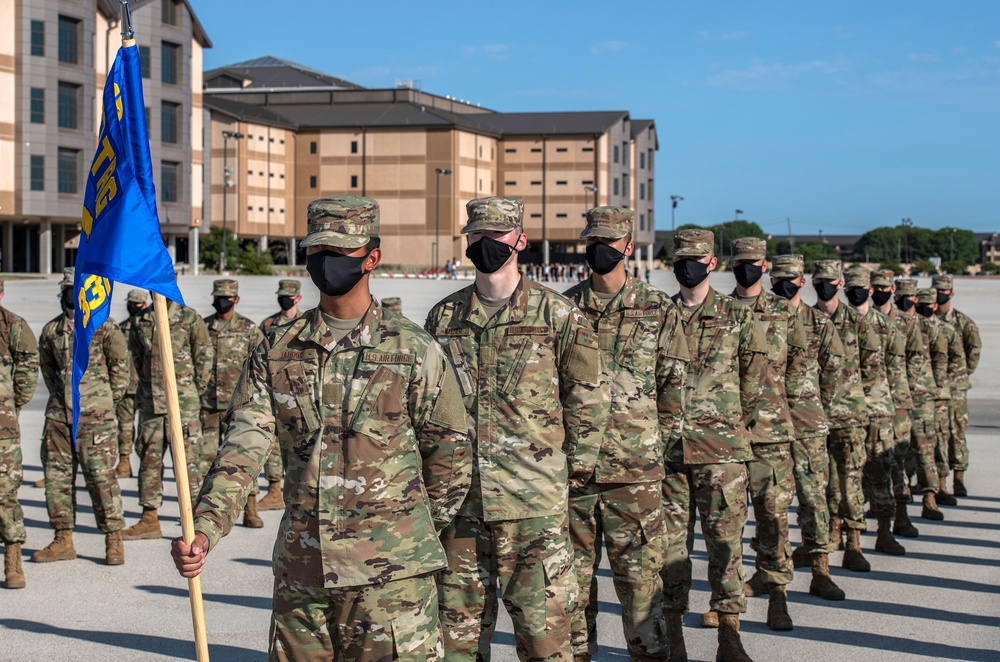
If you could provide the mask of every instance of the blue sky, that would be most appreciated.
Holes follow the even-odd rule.
[[[670,228],[669,194],[684,195],[676,221],[708,224],[731,219],[738,207],[767,231],[784,234],[790,217],[796,234],[851,234],[911,217],[915,225],[935,228],[950,225],[985,231],[1000,230],[1000,2],[751,2],[341,2],[302,0],[297,2],[193,0],[193,6],[215,46],[205,54],[206,69],[266,54],[286,58],[369,87],[392,87],[398,79],[419,79],[425,91],[461,98],[503,111],[630,110],[633,117],[655,119],[660,143],[657,165],[657,226]]]

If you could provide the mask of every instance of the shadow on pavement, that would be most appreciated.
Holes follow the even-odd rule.
[[[202,593],[205,601],[257,609],[265,609],[271,612],[272,606],[272,601],[270,597],[244,596],[209,593]],[[177,597],[187,600],[189,595],[187,589],[152,585],[140,585],[135,588],[149,593]]]
[[[988,594],[1000,594],[1000,586],[966,580],[924,575],[912,575],[903,573],[879,570],[874,570],[869,573],[864,573],[864,578],[879,581],[883,581],[929,588],[936,588],[966,591]],[[831,567],[831,574],[837,577],[858,577],[860,574],[837,568]],[[846,601],[844,606],[849,606],[853,601]]]
[[[233,562],[239,563],[251,566],[264,567],[271,567],[272,563],[271,559],[243,558],[239,558],[237,559],[233,559]]]
[[[952,610],[915,605],[852,599],[842,602],[831,602],[825,601],[820,598],[798,593],[790,593],[789,598],[791,602],[821,606],[849,611],[856,611],[944,622],[950,622],[995,628],[1000,626],[1000,617],[963,613]]]
[[[959,565],[968,565],[985,566],[995,568],[998,564],[996,559],[949,555],[907,550],[906,558],[911,559],[945,563]]]
[[[19,619],[0,619],[0,627],[48,636],[58,636],[117,648],[156,654],[183,659],[194,659],[194,642],[147,634],[72,629]],[[210,659],[228,661],[265,660],[267,656],[265,652],[221,644],[209,644]]]
[[[1000,542],[989,540],[944,536],[928,535],[922,532],[917,540],[924,542],[931,542],[952,545],[975,547],[981,547],[993,549],[1000,549]],[[874,532],[872,532],[871,539],[874,540]]]

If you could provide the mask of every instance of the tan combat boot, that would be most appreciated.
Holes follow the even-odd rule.
[[[46,481],[44,477],[34,482],[34,487],[37,488],[44,488],[46,484]]]
[[[955,470],[953,477],[953,494],[957,497],[965,497],[969,495],[964,484],[964,470]]]
[[[5,575],[5,588],[10,589],[21,589],[26,587],[26,581],[22,566],[21,543],[10,543],[5,545],[4,565]]]
[[[717,611],[710,610],[701,614],[700,623],[700,627],[705,628],[712,628],[710,629],[718,628],[719,624]]]
[[[810,595],[817,596],[827,600],[839,601],[845,599],[845,593],[833,581],[829,571],[829,559],[827,554],[817,554],[812,557],[812,579],[809,591]]]
[[[843,568],[856,572],[869,572],[871,569],[870,563],[865,559],[861,550],[860,538],[861,531],[850,527],[847,532],[847,538],[844,555],[842,563]]]
[[[922,518],[934,521],[940,521],[944,520],[943,514],[937,506],[936,497],[933,492],[925,492],[923,495],[923,507],[921,516]]]
[[[46,548],[36,551],[32,556],[32,561],[38,563],[43,563],[75,559],[77,556],[73,543],[71,530],[56,530],[54,539]]]
[[[262,519],[259,517],[257,509],[257,501],[253,495],[249,495],[247,501],[244,511],[243,526],[250,528],[263,528],[264,524]]]
[[[793,622],[788,613],[787,602],[787,595],[786,586],[782,585],[772,585],[769,589],[769,602],[766,622],[770,629],[778,631],[787,631],[793,629]]]
[[[742,645],[739,632],[739,614],[723,613],[720,617],[720,622],[718,634],[718,648],[715,662],[752,662]]]
[[[679,611],[666,611],[667,634],[669,643],[669,651],[668,662],[688,662],[688,658],[683,630],[683,613]]]
[[[895,519],[893,524],[892,533],[902,537],[913,538],[917,538],[919,534],[918,530],[912,523],[908,515],[906,504],[897,502],[895,510]]]
[[[878,520],[877,538],[875,544],[875,550],[889,555],[900,556],[905,555],[905,550],[892,535],[890,520],[888,517],[880,517]]]
[[[280,510],[284,510],[284,504],[280,481],[269,481],[268,490],[264,497],[257,502],[257,507],[259,511]]]
[[[947,491],[947,477],[942,475],[939,479],[939,488],[936,497],[936,501],[938,505],[953,506],[957,506],[958,504],[957,499]]]
[[[132,477],[132,471],[130,463],[130,458],[127,456],[120,456],[118,464],[115,470],[115,474],[117,478],[128,478]]]
[[[123,540],[121,531],[106,534],[105,539],[105,561],[106,565],[123,565],[125,561],[124,552]]]
[[[158,539],[162,537],[161,529],[158,519],[157,509],[144,509],[142,516],[139,522],[121,532],[122,540],[133,540]]]
[[[812,555],[805,549],[804,545],[800,545],[793,551],[792,558],[793,567],[797,569],[800,568],[809,567],[812,563]]]

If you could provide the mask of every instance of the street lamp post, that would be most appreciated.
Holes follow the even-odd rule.
[[[228,166],[228,139],[241,140],[244,136],[242,133],[233,131],[223,131],[224,141],[224,178],[223,201],[223,226],[222,249],[219,267],[220,274],[227,270],[227,207],[228,189],[234,187],[235,183],[232,180],[233,169]]]
[[[674,246],[674,240],[676,228],[675,221],[675,212],[679,202],[684,200],[684,197],[679,195],[671,195],[670,198],[672,203],[671,214],[671,253]]]
[[[901,219],[901,224],[904,230],[904,246],[903,257],[905,263],[911,263],[908,239],[908,232],[910,227],[912,227],[912,219],[908,217]]]
[[[598,207],[598,187],[591,185],[587,185],[589,186],[584,186],[585,191],[592,192],[594,195],[594,200],[593,207]],[[586,201],[585,204],[586,206]]]
[[[439,236],[440,204],[440,176],[445,175],[452,175],[452,170],[444,168],[436,168],[436,202],[435,225],[435,240],[433,250],[433,257],[434,261],[433,266],[434,274],[439,266],[439,252],[440,240]]]

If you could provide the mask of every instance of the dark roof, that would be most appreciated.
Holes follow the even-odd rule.
[[[659,150],[658,134],[655,131],[655,124],[654,120],[648,119],[633,119],[630,121],[631,131],[631,138],[635,139],[639,134],[651,127],[654,127],[654,149]]]
[[[505,135],[592,135],[604,133],[617,122],[628,117],[628,111],[581,111],[575,112],[499,113],[476,116],[476,120],[486,127],[490,127],[495,133]]]
[[[249,121],[282,128],[297,130],[298,126],[280,115],[263,106],[242,103],[229,98],[211,95],[204,95],[204,106],[239,120]]]
[[[322,88],[331,89],[363,89],[361,86],[290,61],[270,56],[267,56],[216,68],[203,73],[204,88],[227,88],[242,89],[250,91],[264,89]],[[233,79],[231,83],[225,84],[225,78]]]

